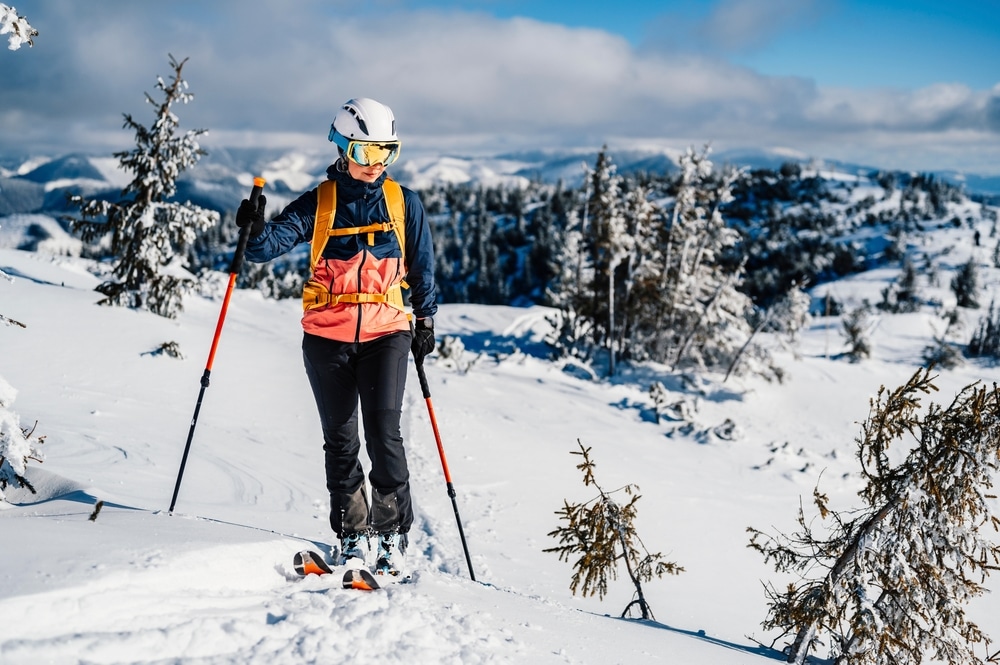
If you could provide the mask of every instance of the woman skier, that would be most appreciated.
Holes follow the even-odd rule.
[[[400,424],[408,351],[419,364],[435,347],[433,316],[436,312],[433,245],[423,206],[417,194],[388,178],[385,169],[399,157],[400,145],[391,108],[372,99],[358,98],[347,101],[336,113],[328,138],[338,146],[339,159],[327,169],[327,180],[294,200],[269,222],[265,217],[266,198],[260,195],[256,207],[245,199],[238,209],[236,224],[251,227],[245,257],[252,262],[268,262],[306,241],[312,244],[311,274],[303,292],[303,353],[305,368],[318,408],[324,439],[326,479],[331,501],[330,524],[340,540],[339,565],[368,565],[372,539],[376,539],[375,572],[399,575],[413,518],[408,471]],[[370,467],[371,500],[359,457],[358,407],[359,403]],[[409,287],[413,324],[404,308],[401,288]]]

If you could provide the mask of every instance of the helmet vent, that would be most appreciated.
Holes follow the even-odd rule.
[[[343,108],[349,112],[353,116],[357,122],[362,132],[367,135],[369,133],[365,122],[361,115],[355,107],[351,105],[345,105]],[[394,121],[393,124],[394,127]]]

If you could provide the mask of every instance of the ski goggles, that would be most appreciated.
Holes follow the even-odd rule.
[[[329,139],[342,149],[348,159],[362,166],[372,166],[378,164],[382,164],[387,167],[397,160],[401,147],[399,140],[382,142],[370,141],[350,140],[331,127]]]

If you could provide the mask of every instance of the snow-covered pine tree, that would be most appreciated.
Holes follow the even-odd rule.
[[[135,131],[136,149],[114,153],[124,171],[132,173],[134,177],[121,193],[122,199],[116,202],[73,196],[69,201],[80,208],[82,217],[69,219],[85,241],[94,242],[110,235],[110,253],[117,260],[111,277],[95,289],[106,296],[98,304],[146,309],[161,316],[173,318],[182,310],[182,299],[195,282],[185,267],[184,248],[195,240],[196,232],[218,223],[219,213],[192,204],[168,201],[176,192],[176,181],[181,172],[193,166],[204,153],[196,139],[208,130],[191,130],[177,136],[179,122],[171,107],[177,103],[187,103],[193,98],[182,75],[182,69],[187,60],[178,61],[170,55],[170,64],[174,72],[169,84],[158,76],[156,88],[164,94],[160,103],[147,94],[145,100],[155,108],[155,122],[147,128],[126,113],[124,126]]]
[[[925,347],[923,351],[923,358],[926,366],[947,369],[954,369],[962,365],[964,361],[960,346],[952,341],[963,328],[962,320],[957,308],[944,313],[942,317],[944,324],[943,332],[938,333],[937,327],[932,324],[933,333],[932,338],[933,342]]]
[[[42,456],[39,447],[44,441],[44,437],[34,434],[34,428],[26,431],[20,428],[18,415],[10,408],[18,392],[0,375],[0,503],[6,499],[4,491],[10,485],[17,487],[27,487],[33,494],[35,490],[25,476],[28,461],[42,461]]]
[[[1000,308],[996,308],[996,302],[991,302],[987,316],[981,318],[967,346],[967,354],[971,357],[985,357],[995,359],[1000,359]]]
[[[495,220],[487,209],[486,192],[480,188],[476,198],[476,205],[473,212],[463,218],[463,232],[470,243],[469,261],[472,272],[468,281],[468,292],[470,301],[493,305],[506,303],[506,291],[502,273],[500,269],[500,259],[497,244],[494,240]]]
[[[920,305],[920,300],[917,283],[917,272],[913,263],[908,257],[903,260],[902,271],[895,281],[886,287],[882,292],[883,300],[878,305],[879,309],[894,313],[910,313],[919,311]]]
[[[549,287],[548,298],[557,311],[546,318],[552,326],[552,332],[544,339],[552,350],[555,358],[576,358],[588,363],[595,351],[592,319],[580,313],[587,309],[591,301],[583,285],[590,282],[591,270],[584,245],[583,232],[584,225],[581,217],[575,209],[568,213],[566,229],[563,234],[563,244],[558,248],[557,261],[559,272]]]
[[[460,212],[455,206],[448,206],[447,220],[438,221],[432,234],[435,253],[435,272],[439,292],[444,302],[468,302],[467,286],[462,278],[467,268],[467,256],[466,245],[462,241],[460,218]]]
[[[655,357],[676,367],[689,366],[701,368],[728,366],[752,333],[748,318],[753,309],[753,301],[739,290],[743,274],[743,264],[732,265],[724,260],[740,240],[738,232],[728,226],[722,216],[721,207],[732,200],[732,187],[742,172],[728,167],[716,176],[709,158],[710,149],[707,145],[700,154],[689,148],[679,160],[681,169],[663,251],[660,314],[654,321],[657,343]]]
[[[594,323],[595,344],[606,348],[609,360],[609,374],[614,375],[615,352],[615,330],[616,272],[630,245],[632,239],[627,236],[621,189],[622,181],[605,147],[599,153],[593,170],[588,173],[587,225],[584,231],[584,239],[592,272],[592,279],[584,286],[591,295],[590,302],[581,313]]]
[[[649,334],[650,328],[649,322],[656,316],[657,289],[660,282],[660,269],[662,258],[659,244],[660,232],[663,227],[662,210],[651,201],[652,193],[649,187],[642,183],[626,181],[623,185],[625,232],[629,243],[620,243],[624,254],[619,273],[621,299],[618,345],[622,358],[640,361],[649,358],[653,340]]]
[[[848,344],[848,348],[844,355],[852,362],[858,362],[863,359],[870,357],[872,351],[871,334],[874,327],[872,316],[872,308],[866,300],[864,303],[843,315],[841,319],[844,335]]]
[[[548,298],[557,311],[547,318],[554,330],[544,340],[553,350],[554,358],[572,357],[589,363],[596,352],[598,335],[595,331],[595,323],[591,315],[593,299],[588,286],[594,282],[594,271],[587,240],[591,179],[589,166],[583,163],[585,187],[581,199],[567,206],[566,223],[562,235],[562,242],[555,254],[558,273],[549,285]]]
[[[8,35],[8,50],[18,50],[25,42],[30,47],[34,45],[33,38],[38,35],[38,31],[29,24],[26,17],[18,15],[16,8],[0,3],[0,35]]]
[[[526,289],[519,291],[531,297],[532,302],[551,306],[550,291],[560,273],[559,257],[561,253],[568,221],[567,203],[572,201],[575,195],[572,190],[564,190],[560,182],[551,190],[541,190],[541,201],[530,216],[527,223],[527,233],[530,239],[530,245],[523,258]]]
[[[957,306],[972,309],[977,309],[981,306],[978,301],[978,268],[974,256],[961,266],[951,281],[951,288],[955,295],[957,300]]]
[[[574,564],[574,572],[570,586],[572,593],[580,591],[583,596],[598,594],[601,599],[606,594],[609,579],[617,579],[618,562],[623,562],[635,590],[634,598],[621,614],[623,618],[632,616],[632,609],[636,606],[642,619],[654,618],[643,591],[642,583],[667,574],[678,574],[684,571],[678,564],[664,560],[661,553],[650,554],[638,535],[635,526],[639,496],[637,486],[630,484],[608,493],[598,484],[594,475],[595,464],[590,457],[590,447],[586,447],[578,440],[579,451],[570,452],[583,458],[577,466],[583,474],[584,486],[596,488],[599,496],[581,503],[571,503],[565,499],[563,508],[555,513],[567,522],[547,535],[559,540],[559,545],[542,551],[556,553],[561,561],[568,561],[575,555],[579,555]],[[632,498],[625,504],[619,504],[612,495],[622,492]]]
[[[1000,527],[1000,520],[991,513],[992,485],[1000,466],[1000,389],[973,384],[963,389],[946,408],[932,403],[921,415],[921,397],[937,390],[928,369],[918,370],[906,384],[890,392],[881,387],[861,428],[856,456],[866,485],[859,491],[863,507],[841,512],[830,507],[828,497],[814,489],[814,503],[829,532],[821,535],[800,506],[796,534],[771,536],[751,527],[750,545],[780,572],[799,575],[783,592],[768,584],[769,612],[763,626],[793,636],[787,662],[804,663],[810,649],[828,635],[830,658],[840,665],[883,665],[890,663],[948,662],[952,665],[981,665],[986,661],[975,653],[977,646],[988,645],[986,634],[965,616],[964,605],[986,591],[981,581],[1000,564],[1000,547],[991,537]]]
[[[788,335],[790,342],[794,343],[797,339],[799,332],[808,325],[811,318],[810,311],[812,300],[801,284],[795,283],[783,297],[775,304],[773,313],[771,317],[775,329]]]

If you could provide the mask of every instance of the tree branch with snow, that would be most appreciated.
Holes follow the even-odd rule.
[[[32,38],[39,34],[37,30],[32,27],[24,16],[18,15],[17,10],[13,7],[0,3],[0,35],[8,35],[8,50],[18,50],[25,42],[30,48],[34,43]]]
[[[816,489],[813,502],[829,531],[821,535],[800,506],[797,533],[772,536],[750,527],[750,545],[780,572],[800,575],[799,581],[788,584],[783,592],[768,584],[769,614],[762,626],[795,636],[788,650],[788,662],[804,663],[808,652],[828,634],[830,655],[838,665],[874,665],[923,662],[926,656],[957,665],[981,665],[986,662],[975,653],[976,646],[990,643],[980,627],[966,618],[964,605],[986,591],[982,581],[1000,566],[1000,548],[985,532],[1000,529],[1000,520],[991,513],[992,485],[1000,466],[1000,391],[973,384],[964,388],[946,408],[932,403],[922,414],[921,396],[938,390],[926,368],[895,390],[880,389],[858,439],[858,457],[866,484],[859,494],[865,506],[844,512],[831,509],[828,497]],[[891,461],[904,452],[906,458],[896,465]],[[904,449],[890,454],[890,446]]]
[[[38,447],[44,442],[44,437],[34,435],[35,426],[28,430],[20,428],[18,415],[9,408],[16,397],[17,391],[0,375],[0,502],[7,500],[4,491],[10,485],[17,487],[25,487],[35,494],[35,490],[25,476],[28,461],[42,461],[42,456]]]
[[[25,324],[7,317],[0,313],[0,324],[8,326],[18,326],[22,328],[26,328]],[[2,270],[0,270],[0,279],[13,283],[14,278],[6,273]]]

